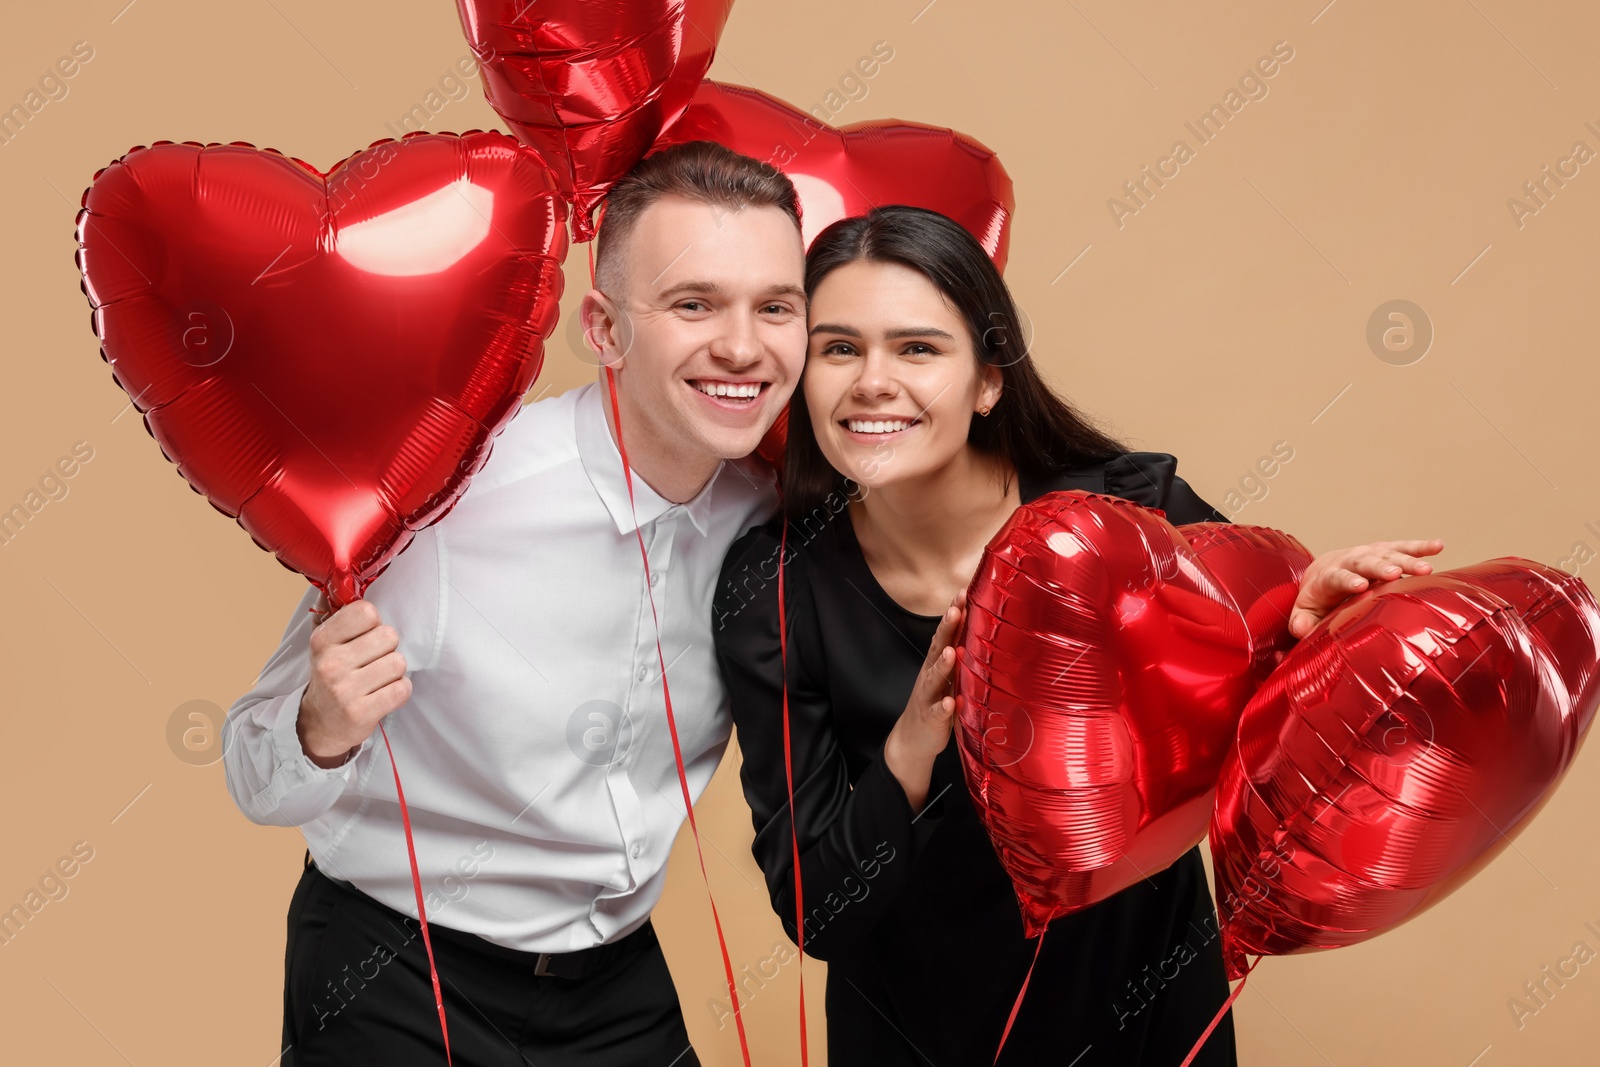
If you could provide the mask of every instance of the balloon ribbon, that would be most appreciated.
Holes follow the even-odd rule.
[[[432,949],[409,813],[392,747],[383,724],[380,720],[379,730],[382,735],[393,773],[408,855],[412,884],[417,904],[419,921],[429,967],[429,972],[448,1066],[453,1064],[440,982]],[[310,611],[324,620],[332,614],[332,608],[324,611],[312,606]]]
[[[1242,992],[1250,974],[1263,957],[1259,955],[1245,972],[1238,985],[1220,1007],[1204,1032],[1199,1037],[1180,1067],[1189,1067],[1213,1031],[1219,1024],[1223,1016]]]
[[[745,1067],[750,1067],[751,1061],[733,969],[716,904],[711,890],[687,779],[668,683],[664,655],[660,641],[660,623],[651,587],[648,554],[637,518],[633,481],[625,447],[613,369],[607,363],[605,373],[617,442],[635,523],[635,531],[644,567],[645,587],[656,629],[656,642],[667,721],[672,742],[678,778],[716,931]]]
[[[798,953],[800,1055],[802,1067],[808,1067],[807,1032],[803,967],[804,950],[801,860],[797,834],[797,818],[794,797],[790,719],[787,683],[787,655],[784,568],[788,524],[785,518],[782,527],[777,584],[784,751],[788,807],[790,816],[796,905],[796,941]]]

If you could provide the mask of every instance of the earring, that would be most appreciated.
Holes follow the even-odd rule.
[[[988,406],[984,406],[979,409],[980,416],[986,417],[990,412],[991,408]]]

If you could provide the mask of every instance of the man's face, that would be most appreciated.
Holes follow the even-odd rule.
[[[581,307],[587,341],[618,372],[618,390],[627,440],[686,458],[733,459],[751,454],[789,399],[803,367],[807,347],[803,249],[798,228],[788,214],[773,206],[730,210],[669,195],[642,211],[624,245],[607,250],[617,256],[612,295],[591,289]]]

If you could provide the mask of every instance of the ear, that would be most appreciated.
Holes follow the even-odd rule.
[[[585,346],[596,355],[598,364],[620,366],[628,348],[625,319],[618,306],[600,290],[592,288],[581,299],[577,313]]]
[[[976,410],[991,409],[999,402],[1003,391],[1003,370],[999,367],[983,361],[980,372],[981,382],[976,403]]]

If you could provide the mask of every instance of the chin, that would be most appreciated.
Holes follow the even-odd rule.
[[[765,433],[747,437],[741,434],[736,437],[725,435],[716,435],[708,438],[708,443],[713,451],[724,460],[736,460],[745,458],[755,453]]]

